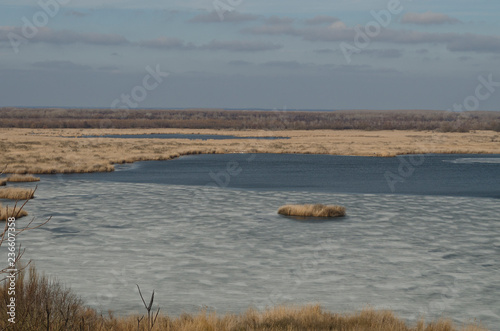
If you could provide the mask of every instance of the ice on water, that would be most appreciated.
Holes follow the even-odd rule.
[[[40,182],[36,198],[29,203],[28,210],[40,220],[52,214],[54,218],[42,228],[25,233],[19,238],[26,250],[25,258],[34,260],[38,269],[68,285],[90,305],[105,311],[112,309],[121,314],[140,312],[142,302],[137,294],[136,283],[146,292],[156,290],[156,301],[167,313],[195,312],[204,307],[222,312],[241,312],[251,306],[262,308],[281,303],[321,303],[325,308],[340,312],[361,309],[369,305],[382,309],[391,309],[408,320],[448,316],[464,322],[476,317],[492,329],[500,324],[500,278],[498,274],[500,267],[500,205],[497,199],[460,197],[314,193],[305,191],[273,192],[156,184],[124,183],[64,180],[62,176]],[[280,205],[288,203],[311,203],[344,204],[348,217],[332,221],[302,221],[279,216],[276,212]]]

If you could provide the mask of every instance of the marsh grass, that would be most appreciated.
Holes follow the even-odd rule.
[[[340,217],[345,216],[346,212],[345,208],[341,206],[332,205],[312,204],[307,204],[303,205],[287,205],[283,206],[278,209],[278,214],[288,216],[311,217]]]
[[[458,328],[449,320],[440,320],[428,323],[422,320],[411,326],[391,312],[366,309],[359,312],[342,314],[334,313],[324,310],[318,304],[298,307],[279,306],[262,311],[250,309],[241,314],[228,314],[222,315],[212,312],[201,311],[197,314],[183,314],[178,317],[159,315],[155,325],[151,330],[187,331],[196,330],[218,330],[222,331],[237,330],[258,330],[262,331],[281,330],[295,331],[304,330],[323,330],[366,331],[370,330],[391,331],[482,331],[487,330],[475,324]],[[85,306],[79,297],[56,281],[37,273],[34,267],[30,266],[29,273],[25,270],[20,272],[15,282],[16,294],[16,324],[8,330],[84,330],[145,331],[151,328],[144,321],[144,316],[136,316],[116,317],[110,312],[103,314]],[[8,326],[6,304],[1,304],[0,309],[0,326]],[[9,299],[7,282],[0,285],[0,301],[6,303]]]
[[[35,182],[40,181],[40,178],[32,175],[23,175],[15,174],[7,177],[5,180],[9,182]]]
[[[12,188],[8,187],[10,188],[4,188],[0,189],[0,199],[19,200],[28,200],[33,198],[35,190],[22,188]]]
[[[313,130],[302,131],[298,130],[274,131],[250,130],[240,131],[200,129],[64,129],[51,130],[0,129],[0,146],[3,161],[9,165],[5,172],[11,174],[33,174],[78,173],[106,172],[115,170],[113,164],[119,164],[143,161],[170,160],[185,155],[204,154],[255,153],[353,155],[374,156],[392,156],[410,153],[490,153],[495,154],[500,153],[499,135],[492,131],[486,131],[466,133],[445,133],[418,131],[380,131],[374,132],[345,130],[341,131]],[[132,134],[150,134],[152,133],[213,134],[223,134],[244,137],[254,136],[285,137],[290,138],[277,142],[272,140],[242,139],[212,140],[203,141],[180,139],[131,139],[125,140],[117,138],[74,138],[81,135]]]
[[[15,217],[18,219],[22,217],[27,216],[28,214],[24,209],[17,207],[12,207],[8,206],[4,207],[0,203],[0,221],[6,221],[10,217]]]

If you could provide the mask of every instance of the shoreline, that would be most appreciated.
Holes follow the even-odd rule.
[[[493,131],[473,131],[465,133],[447,133],[431,131],[397,131],[393,130],[377,131],[345,130],[282,130],[276,131],[256,130],[170,129],[38,129],[0,128],[0,150],[3,156],[0,166],[7,166],[6,173],[23,173],[42,174],[103,172],[114,172],[114,164],[132,163],[142,161],[172,160],[181,156],[201,154],[230,154],[234,153],[281,154],[310,154],[385,157],[413,154],[500,154],[500,133]],[[184,134],[227,135],[239,137],[285,137],[289,139],[236,139],[204,140],[145,138],[81,138],[81,136],[124,135],[148,135],[151,134]]]

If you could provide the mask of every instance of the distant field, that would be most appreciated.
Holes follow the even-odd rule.
[[[179,110],[101,110],[52,108],[42,109],[16,108],[0,108],[0,127],[9,128],[114,128],[119,129],[142,128],[176,128],[199,129],[221,129],[244,130],[248,129],[279,130],[321,130],[325,129],[338,130],[434,130],[442,132],[467,132],[471,130],[491,130],[500,132],[500,112],[484,111],[464,112],[460,113],[447,111],[417,110],[390,110],[385,111],[367,110],[353,110],[322,112],[316,111],[256,111],[201,109]]]

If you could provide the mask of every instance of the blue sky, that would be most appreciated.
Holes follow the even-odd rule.
[[[491,0],[404,0],[370,1],[360,0],[300,1],[226,0],[166,1],[72,0],[0,0],[0,106],[73,107],[111,107],[113,101],[136,91],[134,107],[147,108],[203,107],[285,109],[449,109],[474,95],[481,75],[500,83],[500,22],[500,2]],[[494,89],[473,108],[498,111],[500,102],[500,86]],[[147,66],[170,74],[144,94],[143,82],[148,73]]]

